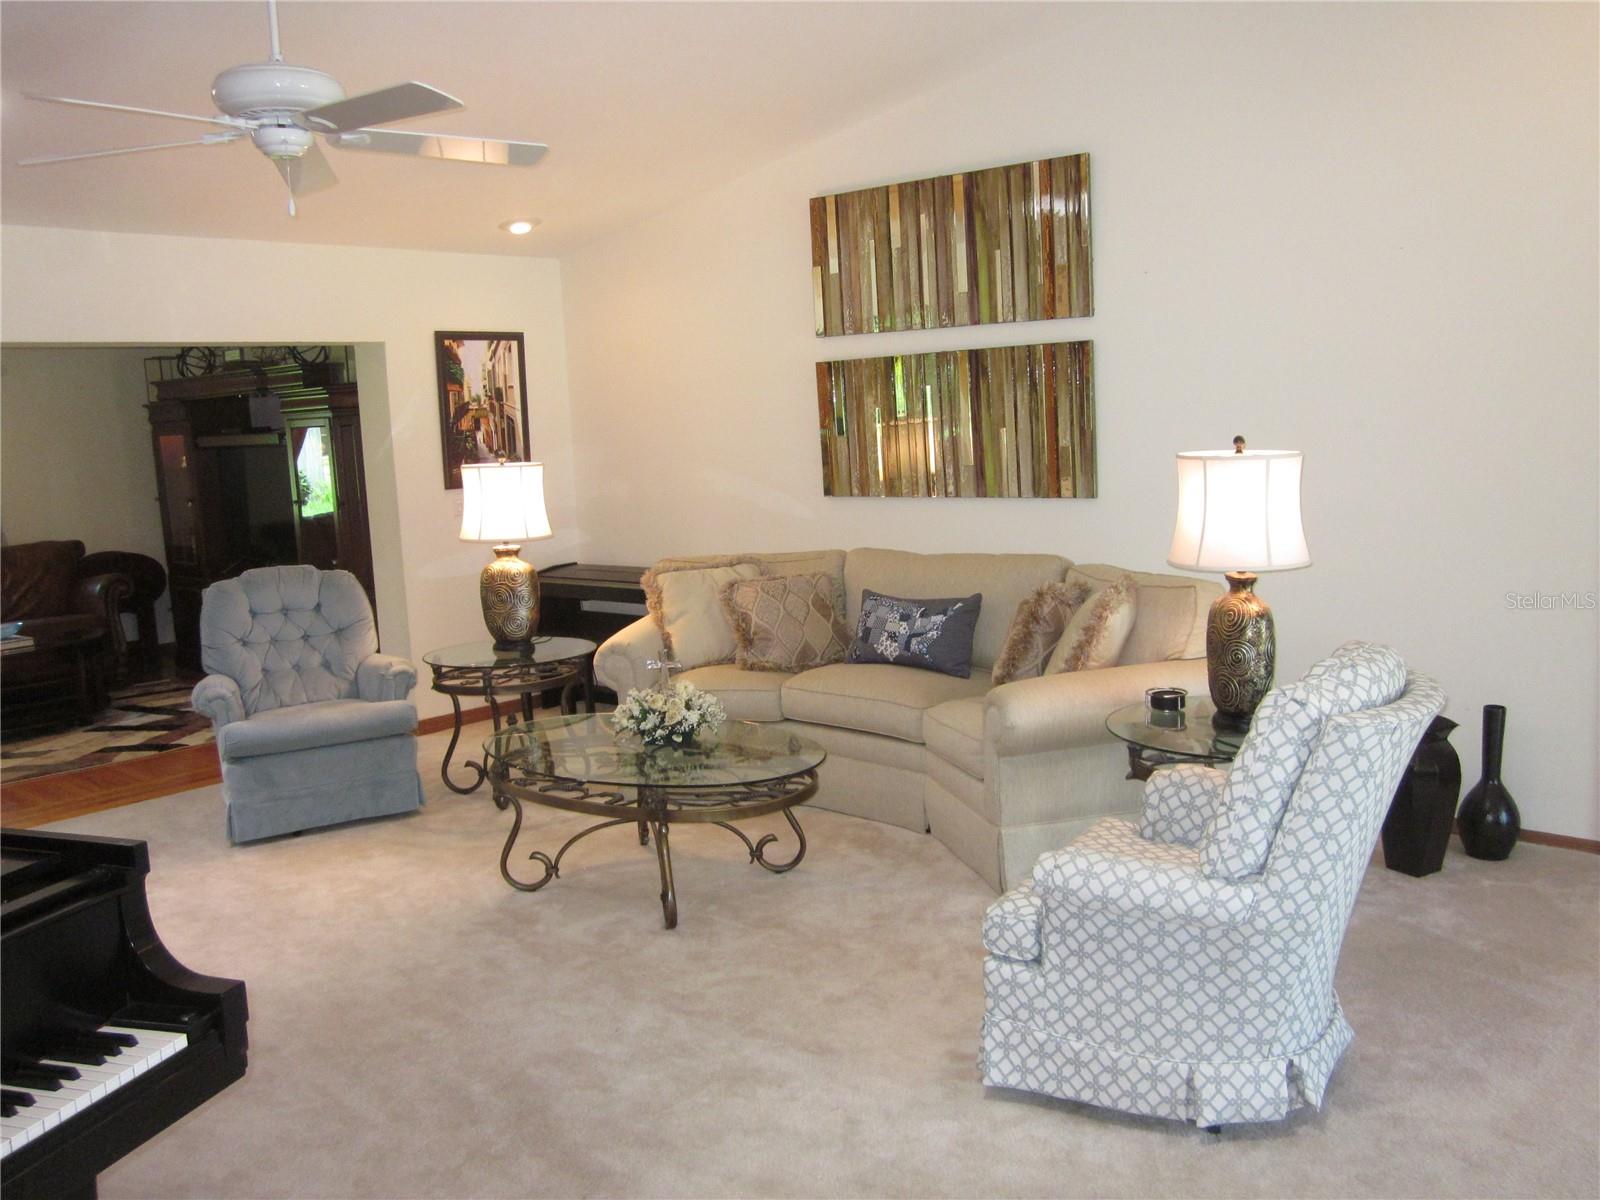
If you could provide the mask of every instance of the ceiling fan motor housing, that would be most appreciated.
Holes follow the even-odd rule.
[[[311,147],[315,138],[312,133],[295,125],[285,123],[260,126],[251,132],[251,140],[256,147],[269,157],[276,159],[301,158]]]
[[[224,71],[213,80],[211,95],[219,111],[234,117],[257,118],[279,115],[291,116],[345,99],[345,93],[337,81],[327,74],[316,69],[279,62],[242,64]]]

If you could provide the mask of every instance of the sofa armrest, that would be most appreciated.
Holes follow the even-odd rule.
[[[358,697],[365,701],[405,700],[417,683],[417,672],[411,660],[375,652],[358,665],[356,679]]]
[[[1192,693],[1207,694],[1206,664],[1203,658],[1135,664],[1075,672],[1065,672],[1010,682],[989,691],[986,703],[985,736],[997,755],[1004,757],[1056,751],[1114,739],[1105,726],[1106,718],[1117,708],[1144,701],[1146,690],[1155,687],[1181,686]]]
[[[629,625],[605,641],[596,652],[594,660],[594,674],[598,683],[615,691],[618,697],[625,697],[630,689],[648,687],[657,679],[657,673],[644,666],[647,661],[660,658],[662,651],[661,635],[653,617],[646,616]]]
[[[229,676],[213,674],[204,677],[195,686],[191,695],[191,705],[195,711],[211,719],[214,730],[219,731],[228,724],[245,719],[241,693],[237,682]]]
[[[1217,928],[1235,927],[1247,923],[1254,914],[1258,891],[1254,883],[1237,883],[1205,876],[1195,849],[1145,841],[1128,820],[1105,818],[1061,849],[1041,855],[1035,866],[1032,883],[1048,903],[1063,903],[1075,908],[1111,910],[1138,917]]]
[[[1042,914],[1042,901],[1030,882],[1024,882],[1021,886],[1003,895],[986,909],[982,927],[982,942],[991,954],[1018,962],[1037,962],[1041,955],[1040,925]]]
[[[1192,847],[1198,845],[1221,797],[1228,772],[1210,766],[1186,763],[1158,769],[1151,776],[1144,790],[1144,807],[1139,834],[1149,841]]]
[[[120,616],[123,605],[131,600],[134,590],[132,582],[127,576],[119,573],[105,573],[78,578],[75,582],[72,597],[72,611],[94,616],[103,623],[109,653],[120,658],[127,644]]]

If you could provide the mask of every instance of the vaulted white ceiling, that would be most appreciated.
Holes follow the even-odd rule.
[[[511,3],[283,0],[279,18],[284,59],[328,71],[353,95],[414,78],[462,98],[465,109],[395,127],[544,142],[551,151],[532,169],[499,168],[327,149],[341,186],[302,199],[298,218],[288,217],[284,189],[271,164],[246,141],[44,166],[16,167],[16,159],[191,138],[203,127],[154,117],[61,107],[22,98],[30,91],[211,116],[210,82],[220,69],[268,57],[267,5],[256,2],[89,3],[9,0],[0,6],[0,214],[8,224],[523,255],[559,255],[978,66],[1020,43],[1052,6],[987,3]],[[531,236],[512,239],[497,226],[522,215],[543,222]]]

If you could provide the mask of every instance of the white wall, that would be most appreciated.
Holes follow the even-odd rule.
[[[144,357],[162,352],[158,348],[8,347],[0,352],[0,522],[8,544],[55,539],[82,540],[89,552],[120,550],[137,552],[165,562],[156,478],[145,410]],[[170,599],[165,593],[155,605],[159,639],[172,639]]]
[[[1040,6],[1038,37],[1000,68],[947,84],[572,256],[564,265],[575,436],[588,559],[639,563],[667,553],[875,544],[920,549],[1056,550],[1075,558],[1159,569],[1171,531],[1175,450],[1226,446],[1231,436],[1306,451],[1305,516],[1315,566],[1261,581],[1278,618],[1283,678],[1350,636],[1386,640],[1448,689],[1468,785],[1478,776],[1480,705],[1509,705],[1506,778],[1531,829],[1597,837],[1597,612],[1510,609],[1505,593],[1597,588],[1597,105],[1594,5],[1442,5]],[[1091,319],[820,340],[813,336],[807,198],[817,194],[1077,151],[1092,153],[1096,313]],[[826,499],[821,495],[813,362],[824,359],[1074,338],[1095,339],[1101,496],[1092,501]]]
[[[459,541],[459,494],[443,488],[433,332],[441,328],[522,331],[525,337],[533,454],[547,463],[547,497],[555,538],[525,546],[524,556],[539,566],[573,559],[579,536],[571,460],[560,273],[555,261],[369,249],[162,237],[9,226],[0,231],[0,309],[7,343],[248,344],[356,343],[378,607],[384,650],[414,657],[431,648],[484,637],[476,578],[488,556],[487,548]],[[447,701],[426,689],[426,670],[415,698],[424,714],[449,710]]]

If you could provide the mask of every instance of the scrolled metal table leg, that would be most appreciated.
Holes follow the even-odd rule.
[[[441,778],[447,788],[457,794],[465,795],[474,792],[483,784],[486,774],[484,769],[477,761],[469,760],[464,765],[473,772],[475,777],[469,785],[463,786],[456,783],[450,777],[451,760],[460,738],[462,730],[462,713],[458,697],[452,692],[449,696],[453,710],[453,720],[452,733],[441,767]],[[497,802],[502,809],[505,805],[497,798]]]
[[[678,912],[671,863],[666,805],[663,796],[652,789],[641,789],[642,793],[640,797],[648,822],[649,830],[655,837],[662,888],[660,896],[663,912],[664,922],[666,929],[673,929],[677,926]]]
[[[765,847],[777,841],[777,835],[769,833],[765,835],[756,842],[752,852],[752,858],[756,863],[772,873],[786,873],[798,865],[805,858],[807,843],[802,828],[790,809],[785,808],[782,813],[797,837],[798,847],[792,858],[785,862],[771,862],[764,855]]]
[[[537,850],[528,856],[530,860],[539,862],[545,868],[542,877],[532,883],[520,881],[511,874],[508,865],[509,856],[521,830],[523,819],[523,810],[520,801],[513,797],[504,796],[496,789],[495,801],[503,807],[510,805],[514,811],[512,828],[503,848],[500,860],[500,871],[506,882],[515,889],[527,892],[538,891],[558,874],[555,864],[548,856]]]

